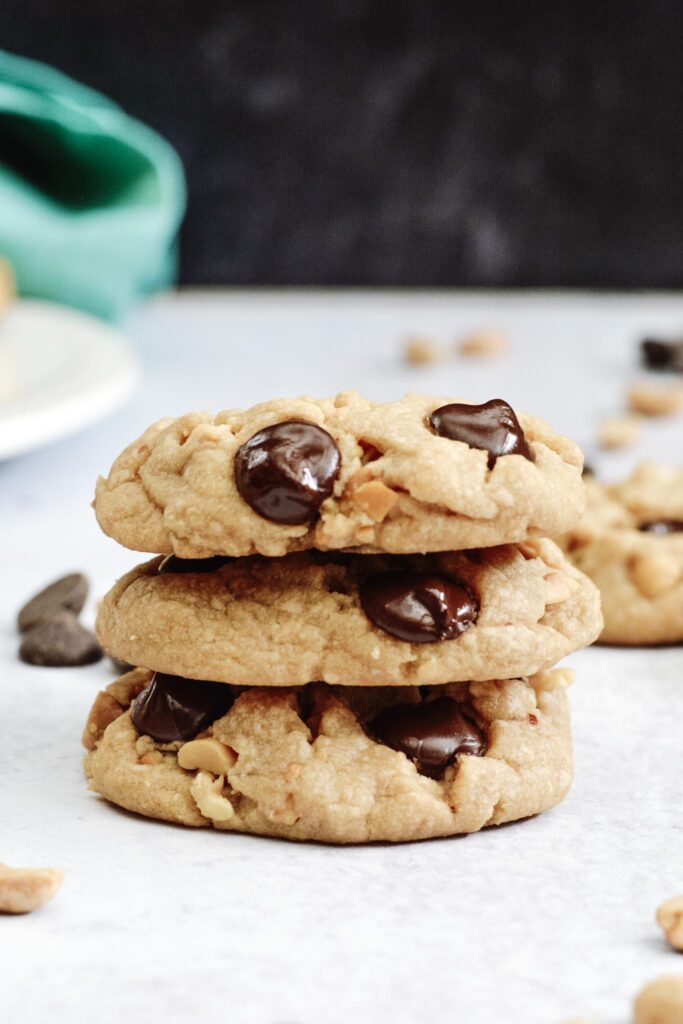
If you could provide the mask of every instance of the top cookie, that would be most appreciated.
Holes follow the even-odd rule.
[[[399,554],[486,547],[569,530],[585,508],[581,450],[538,419],[514,412],[504,401],[495,400],[480,406],[415,395],[387,404],[373,403],[350,391],[329,401],[308,398],[271,400],[247,410],[230,410],[218,414],[196,413],[155,423],[117,458],[107,478],[99,478],[94,506],[101,529],[128,548],[189,558],[258,554],[274,556],[312,548],[324,550],[355,548]]]

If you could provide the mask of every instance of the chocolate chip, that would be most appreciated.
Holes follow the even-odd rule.
[[[158,574],[171,574],[208,573],[218,570],[232,560],[229,556],[216,556],[199,559],[182,559],[174,555],[169,555],[163,559],[158,568]]]
[[[644,366],[653,370],[671,370],[683,372],[683,341],[669,341],[650,338],[641,341],[641,360]]]
[[[491,469],[499,457],[512,454],[518,454],[533,462],[534,457],[513,409],[504,400],[494,399],[481,405],[449,404],[434,411],[429,418],[429,425],[433,432],[442,437],[463,442],[474,448],[489,451],[488,465]]]
[[[88,582],[85,576],[79,573],[63,576],[42,590],[33,597],[23,606],[18,614],[18,627],[23,632],[42,622],[46,621],[61,611],[67,610],[78,614],[82,609],[86,599],[88,590]]]
[[[364,579],[359,586],[360,601],[366,615],[376,626],[396,638],[413,643],[426,643],[457,638],[476,620],[479,608],[478,602],[465,583],[432,574],[397,570],[392,570]]]
[[[81,625],[72,611],[60,610],[47,620],[39,622],[25,633],[19,651],[20,659],[32,665],[56,667],[79,666],[99,661],[102,657],[103,653],[92,632]]]
[[[250,507],[262,517],[276,523],[298,525],[311,522],[315,517],[323,501],[331,495],[340,467],[340,453],[332,437],[320,427],[304,421],[292,420],[267,427],[253,435],[237,452],[235,458],[235,478],[238,491]]]
[[[593,467],[588,463],[584,463],[582,471],[582,477],[595,477],[595,471]]]
[[[460,706],[453,698],[443,696],[430,701],[414,704],[401,703],[384,710],[378,714],[369,726],[370,731],[378,740],[395,750],[402,752],[415,763],[421,773],[431,776],[439,776],[458,754],[482,756],[486,749],[486,741],[482,730],[463,713]]]
[[[643,522],[639,525],[638,529],[643,532],[653,533],[657,535],[666,535],[674,533],[683,532],[683,520],[667,519],[665,520],[659,520]]]
[[[131,710],[131,718],[138,732],[151,737],[162,744],[192,739],[215,720],[225,714],[233,702],[233,695],[230,687],[222,683],[192,680],[156,672],[149,685],[136,699]]]

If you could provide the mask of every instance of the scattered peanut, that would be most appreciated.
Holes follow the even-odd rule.
[[[680,1024],[683,1020],[683,974],[662,977],[648,984],[635,999],[633,1024]]]
[[[683,952],[683,896],[670,899],[661,905],[657,911],[657,922],[663,930],[667,941],[673,949]]]
[[[640,592],[647,598],[654,598],[672,589],[677,583],[681,576],[681,571],[675,560],[669,557],[664,552],[647,551],[636,558],[630,570],[633,581]]]
[[[472,357],[494,358],[503,355],[510,347],[509,337],[501,330],[494,328],[478,330],[462,340],[458,345],[458,351],[461,355]]]
[[[0,258],[0,315],[5,311],[15,297],[16,293],[16,288],[14,274],[11,265],[6,259]]]
[[[640,438],[642,431],[642,422],[638,416],[624,415],[605,419],[599,429],[598,438],[600,446],[605,449],[615,449],[629,446],[635,444]]]
[[[224,780],[222,776],[214,779],[212,775],[200,770],[190,785],[190,791],[200,812],[207,818],[213,821],[229,821],[234,815],[234,810],[229,800],[222,795]]]
[[[679,383],[653,383],[649,381],[639,381],[630,386],[627,394],[629,408],[633,411],[648,416],[664,416],[671,415],[681,410],[683,406],[683,386]]]
[[[38,908],[53,898],[61,885],[64,874],[62,869],[54,868],[37,869],[13,868],[0,864],[0,913],[11,914],[21,914],[28,913]]]
[[[189,770],[199,770],[223,777],[236,764],[237,756],[233,750],[215,738],[203,738],[193,740],[186,743],[179,749],[177,756],[180,767]]]
[[[406,339],[404,345],[404,359],[407,364],[416,366],[432,364],[439,361],[443,358],[443,348],[439,343],[425,336],[414,336]]]

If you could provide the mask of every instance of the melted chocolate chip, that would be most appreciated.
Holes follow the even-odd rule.
[[[419,771],[426,775],[439,776],[459,753],[480,756],[486,752],[486,741],[482,730],[462,713],[461,707],[453,698],[443,696],[418,704],[397,704],[379,713],[370,725],[370,731],[378,740],[395,750],[403,752],[407,757],[415,761]]]
[[[643,522],[639,525],[638,529],[643,532],[653,533],[657,535],[667,535],[673,533],[683,532],[683,520],[668,519],[666,520],[659,520]]]
[[[190,740],[228,710],[232,703],[233,697],[230,687],[222,683],[192,680],[156,672],[149,685],[136,699],[131,710],[131,717],[137,731],[161,743]]]
[[[218,570],[233,559],[227,556],[216,556],[200,559],[182,559],[174,555],[169,555],[163,559],[158,568],[158,574],[173,574],[206,573]]]
[[[464,582],[451,580],[437,575],[399,570],[393,570],[366,578],[359,586],[360,601],[366,615],[376,626],[396,638],[413,643],[425,643],[453,639],[462,634],[476,619],[479,608],[477,600]]]
[[[253,435],[237,452],[235,458],[235,478],[238,491],[250,507],[262,517],[276,523],[295,525],[310,523],[315,517],[323,501],[329,497],[340,468],[340,453],[332,437],[319,426],[304,421],[292,420],[267,427]]]
[[[474,448],[489,451],[488,465],[491,469],[499,457],[512,454],[518,454],[533,462],[534,457],[513,409],[503,400],[495,399],[481,405],[453,404],[444,406],[434,411],[429,418],[429,426],[433,432],[442,437],[463,442]]]

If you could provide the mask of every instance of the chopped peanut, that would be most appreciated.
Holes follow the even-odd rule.
[[[664,416],[671,415],[681,410],[683,406],[683,386],[679,383],[653,383],[649,381],[641,381],[633,384],[628,391],[628,405],[631,410],[646,416]]]
[[[633,1024],[680,1024],[683,1019],[683,974],[662,977],[645,986],[635,1000],[634,1009]]]
[[[207,772],[199,771],[190,786],[190,791],[201,814],[213,821],[229,821],[234,815],[234,810],[229,800],[222,795],[224,780],[222,776],[215,778]]]
[[[0,864],[0,913],[11,914],[21,914],[28,913],[40,907],[53,898],[61,885],[64,874],[62,869],[56,868],[35,869],[13,868]]]
[[[636,558],[630,571],[633,581],[640,592],[647,598],[654,598],[672,589],[677,583],[681,576],[681,571],[675,561],[662,552],[647,551]]]
[[[237,758],[236,752],[214,737],[208,738],[196,739],[186,743],[179,750],[177,756],[180,767],[187,770],[200,770],[220,776],[224,775],[235,765]]]
[[[657,922],[664,931],[667,941],[672,948],[678,951],[683,951],[683,896],[670,899],[659,907],[657,913]]]
[[[439,343],[427,337],[421,336],[416,336],[406,339],[404,345],[404,358],[406,363],[416,366],[432,364],[439,361],[443,358],[443,348]]]
[[[500,329],[491,328],[477,331],[462,340],[458,346],[458,351],[461,355],[472,357],[494,358],[502,355],[510,348],[509,337]]]
[[[598,437],[600,446],[605,449],[614,449],[631,446],[639,440],[642,432],[642,422],[639,417],[628,415],[623,415],[604,420],[600,427]]]
[[[376,522],[382,522],[398,499],[398,494],[379,480],[372,480],[360,485],[353,493],[353,501]]]

